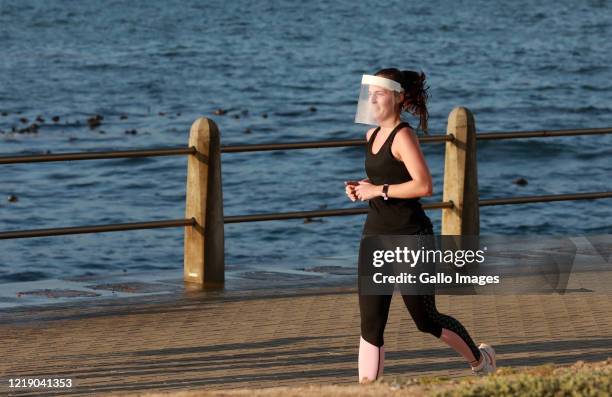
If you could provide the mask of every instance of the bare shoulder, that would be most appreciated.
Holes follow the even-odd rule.
[[[415,137],[416,135],[416,133],[412,127],[408,126],[404,126],[398,131],[397,135],[400,136],[411,137]]]
[[[415,131],[410,127],[402,127],[397,133],[392,143],[391,148],[392,153],[398,160],[402,160],[402,151],[410,150],[411,151],[415,149],[420,150],[418,140]]]
[[[403,127],[397,132],[395,141],[394,142],[394,144],[396,140],[401,146],[401,144],[410,143],[417,143],[418,145],[418,141],[416,133],[411,127],[405,126],[407,127]]]
[[[366,139],[369,143],[370,138],[372,134],[376,128],[374,127],[370,129],[369,129],[366,134]]]

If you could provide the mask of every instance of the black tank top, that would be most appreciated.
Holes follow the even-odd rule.
[[[414,234],[425,228],[432,227],[432,223],[422,208],[418,197],[407,199],[390,197],[386,200],[379,196],[369,200],[369,210],[363,230],[363,234]],[[366,145],[365,167],[366,173],[371,182],[376,185],[390,184],[397,184],[413,180],[404,163],[393,156],[391,149],[392,143],[397,132],[409,124],[401,121],[392,131],[376,155],[372,153],[372,145],[381,127],[376,128]]]

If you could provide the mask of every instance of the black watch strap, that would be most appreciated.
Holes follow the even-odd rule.
[[[388,200],[388,192],[389,186],[388,184],[384,184],[383,189],[382,191],[384,200]]]

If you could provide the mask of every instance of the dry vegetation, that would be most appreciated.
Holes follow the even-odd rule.
[[[123,396],[137,397],[272,397],[325,396],[329,397],[368,396],[435,396],[439,397],[472,396],[492,397],[497,396],[612,396],[612,358],[602,362],[592,363],[578,362],[570,366],[560,366],[548,365],[518,369],[508,368],[499,368],[497,375],[479,378],[469,377],[454,379],[447,379],[439,377],[423,377],[419,378],[399,377],[382,378],[368,385],[337,386],[333,385],[316,385],[297,387],[280,387],[261,389],[240,389],[224,391],[212,391],[198,390],[175,392],[156,392],[124,394]]]

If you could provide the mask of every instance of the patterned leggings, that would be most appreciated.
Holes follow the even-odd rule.
[[[460,336],[470,349],[476,359],[480,360],[480,352],[467,331],[459,321],[452,317],[441,313],[437,310],[435,302],[435,295],[402,295],[403,301],[420,332],[429,333],[440,339],[443,328],[451,331]],[[392,295],[365,295],[359,294],[359,302],[361,318],[361,336],[370,343],[379,347],[384,344],[384,331],[388,316]],[[432,228],[427,228],[417,233],[422,235],[433,234]]]

